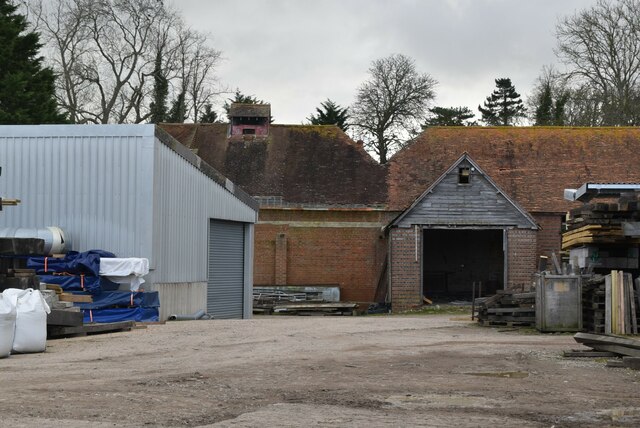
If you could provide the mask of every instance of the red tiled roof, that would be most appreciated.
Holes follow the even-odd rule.
[[[161,124],[160,126],[180,142],[193,150],[205,161],[253,196],[276,197],[286,203],[330,205],[384,205],[387,199],[386,178],[386,168],[373,160],[360,144],[353,141],[336,126],[294,125],[270,125],[269,137],[227,138],[227,124]]]
[[[402,210],[406,208],[466,151],[488,175],[511,197],[530,212],[563,212],[574,206],[563,199],[563,189],[576,188],[585,182],[640,182],[640,128],[571,128],[549,127],[443,127],[426,129],[413,143],[394,155],[388,164],[389,209]]]

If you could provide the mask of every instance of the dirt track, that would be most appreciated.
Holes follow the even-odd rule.
[[[0,425],[13,427],[50,426],[80,427],[145,426],[440,426],[444,427],[501,426],[640,426],[640,372],[604,367],[604,361],[565,359],[560,356],[563,349],[579,348],[570,335],[540,335],[481,328],[459,316],[433,315],[414,317],[386,316],[318,318],[292,317],[259,318],[242,321],[202,321],[169,323],[129,332],[49,341],[46,354],[16,355],[0,361]]]

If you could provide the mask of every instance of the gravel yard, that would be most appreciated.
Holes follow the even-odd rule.
[[[15,355],[0,361],[0,425],[15,427],[211,426],[218,427],[295,426],[435,426],[449,427],[504,426],[533,427],[640,426],[640,371],[606,368],[604,360],[562,358],[562,351],[580,347],[570,335],[547,335],[479,327],[463,315],[312,317],[258,317],[251,320],[225,320],[174,322],[126,332],[49,341],[46,353]]]

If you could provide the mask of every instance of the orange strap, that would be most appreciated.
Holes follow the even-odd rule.
[[[81,281],[81,289],[84,290],[85,290],[84,281],[84,276],[86,275],[82,274],[80,275]]]
[[[48,270],[48,257],[45,257],[44,260],[44,271],[47,272]]]
[[[91,308],[89,311],[90,318],[90,322],[93,323],[93,314]]]
[[[135,293],[131,292],[130,297],[130,306],[134,306],[134,294]]]

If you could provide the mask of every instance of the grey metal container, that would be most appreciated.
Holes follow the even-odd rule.
[[[542,332],[574,332],[582,330],[581,276],[571,275],[561,275],[539,274],[536,290],[536,328]]]

